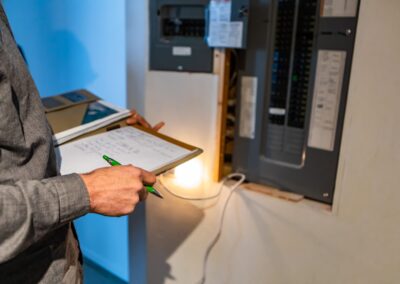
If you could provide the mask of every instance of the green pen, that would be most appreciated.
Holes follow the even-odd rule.
[[[157,191],[154,187],[145,185],[145,187],[148,192],[153,194],[158,197],[163,199],[163,197],[160,192]],[[103,155],[103,159],[110,165],[113,166],[120,166],[121,164],[117,161],[105,155]]]

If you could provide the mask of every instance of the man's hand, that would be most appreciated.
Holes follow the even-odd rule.
[[[134,211],[135,207],[139,201],[146,199],[147,195],[147,192],[143,185],[153,185],[156,181],[156,176],[144,170],[135,167],[131,166],[118,166],[98,169],[90,173],[81,175],[89,194],[91,212],[109,216],[119,216],[126,215]]]
[[[131,117],[128,118],[126,122],[130,125],[137,124],[138,124],[144,127],[152,129],[155,131],[159,131],[165,124],[164,122],[160,122],[153,126],[149,123],[140,115],[134,110],[135,109],[131,110]]]

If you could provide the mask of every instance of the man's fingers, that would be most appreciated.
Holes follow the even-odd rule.
[[[156,181],[156,176],[154,174],[144,170],[142,170],[142,178],[143,184],[148,185],[153,185]]]
[[[133,125],[131,124],[136,124],[137,122],[137,120],[136,119],[131,117],[132,118],[128,118],[126,122],[128,122],[126,123]]]
[[[142,201],[146,200],[148,195],[148,192],[146,188],[144,187],[139,193],[139,200]]]
[[[133,116],[137,119],[138,123],[147,128],[151,128],[151,126],[143,117],[138,114],[136,114]]]
[[[149,128],[155,131],[159,131],[165,124],[164,122],[160,122],[155,125],[152,127],[150,123],[147,120],[137,113],[135,109],[132,109],[131,112],[131,117],[129,117],[126,121],[127,124],[131,125],[138,124],[144,127]]]
[[[131,112],[131,116],[126,120],[127,123],[131,125],[134,124],[136,124],[138,122],[136,117],[137,113],[138,112],[134,109],[133,109],[129,112]]]
[[[164,122],[161,122],[157,123],[154,127],[153,125],[153,129],[154,131],[158,131],[166,124]]]

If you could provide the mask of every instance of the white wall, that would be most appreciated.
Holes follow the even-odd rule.
[[[207,283],[271,283],[275,284],[366,283],[399,283],[400,279],[400,136],[400,82],[398,72],[400,64],[400,2],[396,0],[362,1],[349,94],[333,212],[328,212],[307,201],[296,204],[251,192],[241,191],[233,197],[229,206],[220,242],[212,253],[207,272]],[[181,201],[166,194],[167,204],[151,198],[147,204],[148,256],[148,283],[195,283],[201,276],[201,265],[205,250],[216,229],[223,198],[216,206],[203,210],[199,205]]]
[[[144,101],[146,90],[146,78],[148,67],[149,25],[148,14],[149,0],[142,0],[140,1],[126,1],[126,40],[127,44],[126,55],[127,93],[127,103],[130,108],[135,108],[138,112],[143,113],[144,111]]]
[[[154,122],[159,121],[165,121],[166,125],[161,131],[166,134],[185,142],[199,147],[205,151],[197,158],[202,166],[204,184],[208,185],[212,183],[215,164],[217,130],[218,83],[218,76],[213,74],[204,74],[169,72],[160,72],[152,71],[147,74],[146,83],[147,87],[144,112],[149,120]],[[202,193],[202,185],[196,192]]]

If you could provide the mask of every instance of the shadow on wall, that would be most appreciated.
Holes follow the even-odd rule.
[[[168,279],[175,279],[171,274],[171,268],[167,261],[175,251],[195,229],[204,217],[204,211],[184,200],[168,195],[165,199],[166,202],[159,202],[159,200],[154,200],[154,202],[162,203],[160,207],[159,203],[156,211],[150,209],[147,212],[147,227],[148,232],[157,232],[156,236],[149,236],[148,241],[148,249],[150,253],[148,256],[148,261],[151,265],[148,269],[148,283],[163,283]]]
[[[146,202],[145,231],[145,238],[138,238],[137,234],[142,232],[138,227],[138,223],[134,221],[130,223],[130,232],[133,237],[133,245],[130,246],[131,252],[134,256],[130,263],[131,277],[131,283],[165,283],[168,279],[173,280],[175,279],[171,273],[171,267],[167,261],[191,234],[204,218],[204,211],[193,205],[187,201],[173,196],[163,191],[164,198],[163,200],[150,196]],[[143,258],[147,258],[143,273],[145,273],[146,280],[138,278],[138,275],[134,273],[137,268],[138,262],[143,261]],[[146,242],[146,250],[142,254],[135,250],[135,246],[139,246]],[[134,243],[140,239],[144,242]]]

